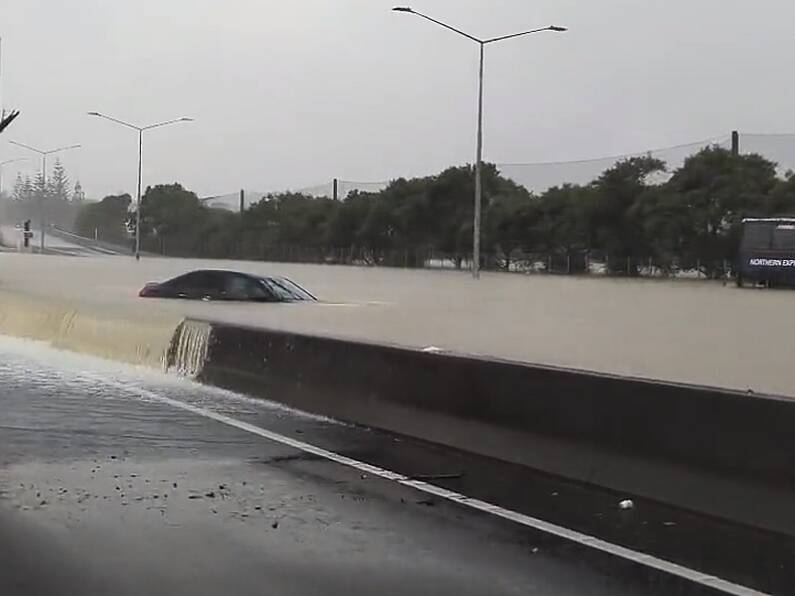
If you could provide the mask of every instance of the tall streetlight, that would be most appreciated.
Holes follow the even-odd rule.
[[[480,39],[443,22],[416,11],[409,7],[396,7],[391,10],[396,12],[409,13],[423,18],[460,35],[478,44],[480,51],[479,76],[477,143],[475,174],[475,194],[473,232],[473,254],[472,273],[474,278],[479,278],[480,266],[482,183],[483,109],[484,50],[486,45],[514,38],[541,32],[563,32],[568,30],[564,27],[556,26],[550,26],[487,39]]]
[[[44,203],[44,195],[46,191],[46,160],[48,155],[64,151],[81,147],[80,144],[65,146],[49,150],[44,150],[40,149],[14,141],[8,143],[21,147],[39,154],[42,158],[42,184],[40,200],[40,248],[43,255],[45,247],[45,226]]]
[[[3,167],[9,164],[22,161],[27,161],[27,158],[14,158],[16,159],[11,159],[0,162],[0,195],[2,195],[3,187]]]
[[[88,115],[103,118],[129,128],[138,131],[139,148],[137,193],[136,206],[135,256],[136,261],[140,259],[140,224],[141,202],[142,172],[142,144],[143,132],[152,129],[182,122],[192,122],[193,118],[184,117],[161,122],[145,126],[138,126],[109,116],[98,112],[88,112]]]

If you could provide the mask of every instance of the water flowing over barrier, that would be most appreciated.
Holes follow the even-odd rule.
[[[181,322],[175,330],[164,365],[166,370],[184,376],[195,378],[201,373],[206,363],[209,343],[213,326],[206,322],[187,319]]]

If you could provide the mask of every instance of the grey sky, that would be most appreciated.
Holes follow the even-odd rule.
[[[25,154],[4,142],[10,139],[47,147],[81,142],[85,148],[63,158],[73,177],[79,177],[91,198],[135,187],[137,147],[135,133],[84,114],[96,110],[143,124],[185,115],[198,121],[148,133],[145,142],[144,184],[179,181],[202,195],[226,193],[242,187],[266,190],[317,184],[335,177],[363,181],[432,173],[448,165],[473,161],[477,46],[414,16],[390,12],[390,7],[410,0],[6,0],[1,7],[5,105],[22,109],[23,115],[3,136],[1,160]],[[792,39],[795,3],[785,0],[415,0],[413,7],[483,37],[551,24],[568,25],[570,33],[536,35],[487,48],[485,158],[498,162],[565,160],[616,154],[709,138],[737,128],[748,132],[795,132],[795,56]]]

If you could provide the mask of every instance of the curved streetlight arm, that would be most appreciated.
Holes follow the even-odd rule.
[[[488,39],[482,42],[485,44],[506,40],[531,34],[549,31],[554,32],[563,32],[568,30],[564,27],[552,26],[536,29],[513,34],[506,35]]]
[[[132,124],[118,119],[98,112],[88,112],[88,115],[99,117],[138,131],[142,130],[141,127]]]
[[[450,25],[407,7],[396,7],[391,10],[398,12],[403,12],[413,14],[432,22],[456,33],[480,44],[484,44],[484,41],[472,35],[458,29]]]
[[[50,154],[72,149],[80,148],[83,146],[80,144],[73,144],[75,145],[66,146],[54,149],[44,152],[43,153],[48,155]]]
[[[0,162],[0,166],[3,166],[12,163],[23,161],[27,161],[27,158],[14,158],[16,159],[12,159]]]
[[[181,122],[190,122],[194,120],[192,118],[182,117],[184,118],[179,118],[167,121],[154,124],[141,128],[142,131],[148,130],[164,126]]]
[[[9,143],[29,150],[37,153],[44,156],[62,151],[82,147],[78,144],[73,145],[60,147],[55,149],[47,150],[43,150],[18,142],[10,140]]]
[[[22,143],[11,140],[8,140],[9,144],[10,144],[24,148],[37,153],[41,155],[45,155],[47,152],[30,146]]]

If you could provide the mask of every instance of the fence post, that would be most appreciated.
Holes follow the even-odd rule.
[[[630,275],[631,263],[631,257],[629,256],[627,256],[627,262],[626,275],[628,276]]]
[[[552,267],[553,263],[552,259],[552,255],[548,255],[548,264],[547,271],[550,275],[552,272]]]
[[[605,275],[609,276],[610,274],[609,255],[609,253],[605,253]]]
[[[586,252],[584,258],[585,273],[588,274],[590,273],[590,261],[589,254],[590,253]]]
[[[567,274],[571,274],[571,255],[569,254],[567,254]]]
[[[697,259],[697,279],[700,279],[701,277],[701,263],[700,259],[701,258]]]
[[[650,277],[653,276],[652,259],[651,255],[649,258],[648,256],[648,274]]]

